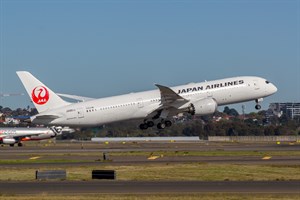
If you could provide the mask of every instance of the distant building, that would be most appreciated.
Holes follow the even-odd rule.
[[[290,118],[294,119],[296,117],[300,117],[300,103],[271,103],[269,106],[268,115],[274,115],[279,117],[283,115],[284,114],[288,116]]]

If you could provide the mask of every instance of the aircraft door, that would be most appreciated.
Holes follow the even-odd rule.
[[[84,109],[83,108],[79,108],[77,109],[78,117],[79,118],[84,118]]]
[[[76,120],[77,118],[77,114],[75,109],[68,109],[70,110],[66,110],[66,120]]]
[[[254,80],[254,88],[255,90],[259,90],[260,88],[257,80]]]
[[[142,98],[138,98],[137,100],[137,104],[138,108],[143,108],[144,106],[143,99]]]

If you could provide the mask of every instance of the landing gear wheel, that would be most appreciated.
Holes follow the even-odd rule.
[[[18,147],[22,147],[24,145],[22,143],[18,143]]]
[[[166,127],[165,123],[158,123],[157,126],[158,129],[164,129]]]
[[[142,130],[146,130],[148,127],[148,125],[144,123],[142,124],[140,124],[139,128]]]
[[[10,147],[14,147],[14,144],[10,144],[9,143]]]
[[[148,121],[147,124],[148,127],[153,127],[154,126],[154,122],[152,121]]]
[[[261,106],[260,105],[256,105],[255,108],[255,109],[260,110],[261,108]]]
[[[170,127],[172,124],[172,122],[170,121],[165,121],[165,125],[166,127]]]

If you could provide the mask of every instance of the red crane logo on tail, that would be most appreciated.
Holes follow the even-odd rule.
[[[47,89],[43,86],[38,86],[34,88],[32,92],[32,98],[33,102],[37,104],[42,105],[48,102],[49,98],[49,93]]]

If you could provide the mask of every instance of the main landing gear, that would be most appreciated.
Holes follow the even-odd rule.
[[[170,127],[172,124],[172,122],[168,120],[164,121],[162,121],[162,122],[157,124],[157,128],[159,129],[163,129],[167,127]]]
[[[154,126],[154,122],[152,121],[146,121],[143,123],[139,125],[141,126],[139,126],[141,130],[145,130],[149,128]]]
[[[18,145],[18,147],[22,147],[23,145],[24,144],[20,142],[16,145]],[[15,143],[11,144],[10,145],[9,143],[10,147],[14,147]]]
[[[161,122],[157,124],[157,128],[159,129],[163,129],[167,127],[170,127],[172,124],[172,122],[168,120],[164,121],[163,119]],[[139,126],[141,130],[145,130],[149,128],[154,126],[154,122],[152,121],[146,121],[143,123],[139,125],[141,126]]]

